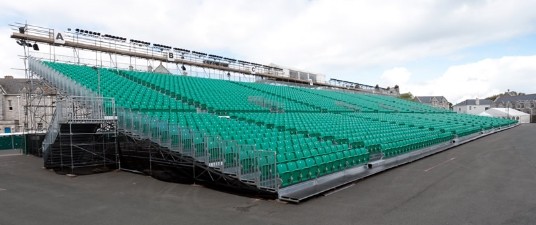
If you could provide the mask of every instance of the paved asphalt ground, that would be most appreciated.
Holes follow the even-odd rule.
[[[0,152],[0,225],[23,224],[53,225],[60,224],[282,224],[455,224],[536,224],[536,124],[529,124],[489,136],[401,167],[384,172],[322,196],[310,200],[298,205],[271,200],[261,200],[233,195],[194,185],[186,185],[162,182],[149,177],[125,172],[113,172],[71,178],[42,169],[42,160],[33,156],[11,155]]]

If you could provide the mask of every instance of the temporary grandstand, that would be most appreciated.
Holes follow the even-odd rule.
[[[209,54],[174,48],[183,53],[181,58],[169,58],[170,46],[156,45],[161,51],[146,54],[141,50],[118,49],[118,45],[128,45],[149,48],[148,42],[132,40],[128,43],[122,37],[106,38],[98,32],[56,32],[51,29],[40,29],[26,25],[13,33],[12,39],[50,44],[55,48],[68,47],[73,49],[99,51],[108,54],[154,60],[175,64],[215,70],[222,74],[241,74],[255,79],[234,80],[222,75],[217,79],[141,70],[134,66],[122,68],[116,63],[105,67],[98,59],[91,63],[81,63],[78,57],[70,61],[28,53],[27,60],[30,76],[47,82],[58,89],[64,97],[57,107],[42,147],[45,166],[70,173],[106,168],[114,168],[142,172],[163,180],[188,183],[193,182],[240,194],[255,195],[296,202],[393,167],[442,151],[457,145],[517,125],[514,120],[458,114],[371,91],[366,91],[328,84],[312,83],[278,75],[277,68],[216,56],[209,59]],[[268,79],[274,82],[259,82]]]

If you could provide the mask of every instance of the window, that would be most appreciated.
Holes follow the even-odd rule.
[[[38,130],[42,130],[43,128],[43,123],[37,123],[37,128]]]
[[[293,70],[289,70],[289,75],[291,78],[295,78],[298,79],[299,77],[299,72]]]
[[[469,106],[469,110],[472,110],[472,106]]]
[[[9,110],[13,110],[12,104],[12,100],[8,100],[8,104]]]
[[[485,107],[485,110],[488,110],[489,108],[490,107]]]
[[[308,73],[300,72],[299,73],[299,79],[303,80],[307,80],[308,78]]]
[[[315,74],[309,74],[309,78],[312,80],[314,81],[312,82],[317,82],[317,75]]]

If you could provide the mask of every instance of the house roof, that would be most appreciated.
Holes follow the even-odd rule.
[[[466,100],[461,102],[453,106],[458,106],[473,105],[477,105],[476,103],[476,99],[468,99]],[[494,102],[493,101],[486,99],[479,99],[479,105],[490,105]]]
[[[415,96],[415,98],[418,102],[425,103],[431,103],[434,98],[438,100],[439,101],[449,101],[443,96]]]
[[[13,95],[19,95],[24,92],[26,86],[29,82],[29,79],[13,78],[0,78],[0,91],[5,92],[2,94]],[[41,82],[36,81],[34,84],[34,88],[39,88],[45,92],[45,94],[55,94],[56,92],[54,89],[42,84]]]
[[[5,93],[10,95],[13,94],[20,94],[28,80],[28,79],[5,78],[4,78],[2,79],[0,79],[0,85]]]
[[[509,96],[510,95],[501,96],[494,101],[496,102],[500,102],[517,101],[523,101],[532,100],[536,100],[536,94],[527,94],[529,95],[525,95]]]
[[[160,62],[160,65],[153,70],[153,72],[158,73],[167,74],[171,74],[167,68],[163,66],[162,62]]]

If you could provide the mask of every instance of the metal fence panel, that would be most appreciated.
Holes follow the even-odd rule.
[[[194,140],[193,142],[194,138],[192,132],[192,130],[185,128],[181,128],[180,131],[180,137],[181,145],[183,149],[183,154],[187,156],[194,157],[195,157],[194,151],[195,153]]]
[[[256,150],[255,152],[258,168],[259,166],[259,180],[257,186],[264,189],[277,190],[279,186],[279,177],[277,171],[276,152],[272,151]]]
[[[255,145],[240,145],[239,157],[240,169],[239,175],[240,173],[239,179],[245,182],[254,184],[258,184],[259,172],[258,161],[255,154]]]
[[[204,137],[205,137],[204,133],[196,131],[191,131],[192,136],[193,148],[194,158],[198,161],[203,162],[208,165],[208,152],[204,145]]]
[[[173,151],[181,153],[183,153],[183,149],[181,137],[181,130],[178,124],[169,124],[169,128],[170,150]]]
[[[170,128],[170,124],[166,121],[162,121],[160,120],[158,124],[158,127],[160,135],[160,144],[165,147],[169,149],[171,149],[171,140],[170,135],[171,131]]]
[[[222,146],[224,158],[224,172],[231,175],[239,177],[240,175],[241,168],[239,157],[240,149],[238,144],[234,141],[222,141]]]
[[[210,167],[215,168],[221,171],[225,170],[224,169],[224,164],[223,143],[220,136],[205,136],[204,141],[205,151],[207,154],[207,162]]]

